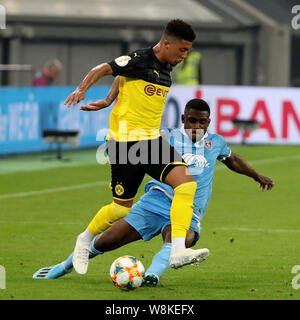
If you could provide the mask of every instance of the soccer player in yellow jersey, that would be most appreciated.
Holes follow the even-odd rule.
[[[118,100],[110,115],[109,121],[110,129],[106,141],[111,168],[111,184],[113,196],[113,202],[101,208],[88,226],[86,230],[77,237],[73,258],[73,264],[77,273],[82,274],[87,273],[89,251],[93,237],[107,229],[114,222],[126,216],[129,212],[138,189],[145,175],[149,175],[153,178],[170,185],[174,190],[174,196],[170,212],[171,222],[172,248],[169,263],[171,267],[176,268],[192,263],[201,258],[202,250],[195,250],[185,247],[185,238],[193,215],[193,200],[197,185],[187,168],[187,166],[179,153],[160,136],[159,128],[166,98],[171,85],[171,72],[173,67],[187,57],[195,37],[195,33],[190,25],[179,19],[168,21],[160,41],[153,48],[141,49],[124,56],[119,57],[110,62],[101,64],[92,69],[86,76],[74,92],[67,97],[65,103],[68,107],[75,106],[85,98],[86,91],[101,78],[108,75],[120,76]]]

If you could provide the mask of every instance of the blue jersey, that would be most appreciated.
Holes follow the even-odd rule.
[[[183,129],[163,129],[163,137],[180,153],[187,164],[189,169],[189,171],[197,183],[197,189],[195,193],[193,219],[199,221],[202,219],[212,192],[212,185],[216,161],[217,160],[222,161],[229,157],[231,152],[224,139],[221,135],[206,133],[201,140],[195,143],[191,141]],[[148,197],[141,198],[143,207],[147,210],[161,215],[170,216],[170,210],[171,204],[174,194],[173,188],[168,185],[152,179],[145,187],[145,193],[153,189],[157,191],[155,198],[150,200]]]

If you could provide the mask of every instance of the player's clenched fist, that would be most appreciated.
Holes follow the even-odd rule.
[[[85,92],[81,90],[77,89],[75,91],[68,96],[64,103],[65,104],[69,107],[73,104],[73,107],[77,107],[76,106],[81,100],[85,99]]]

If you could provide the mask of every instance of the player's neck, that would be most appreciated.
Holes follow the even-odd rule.
[[[158,43],[152,48],[155,55],[158,60],[163,64],[165,64],[167,61],[164,57],[160,44],[161,43]]]

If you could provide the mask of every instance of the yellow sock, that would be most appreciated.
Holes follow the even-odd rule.
[[[173,199],[170,212],[171,224],[171,233],[172,239],[175,237],[181,237],[185,238],[190,225],[193,213],[193,205],[194,197],[197,187],[197,183],[194,181],[178,185],[174,190],[175,193]]]
[[[91,234],[96,235],[97,235],[102,232],[103,232],[107,229],[116,221],[126,216],[130,212],[131,208],[128,208],[120,205],[114,202],[112,202],[112,203],[101,208],[92,220],[88,226],[88,230]]]

